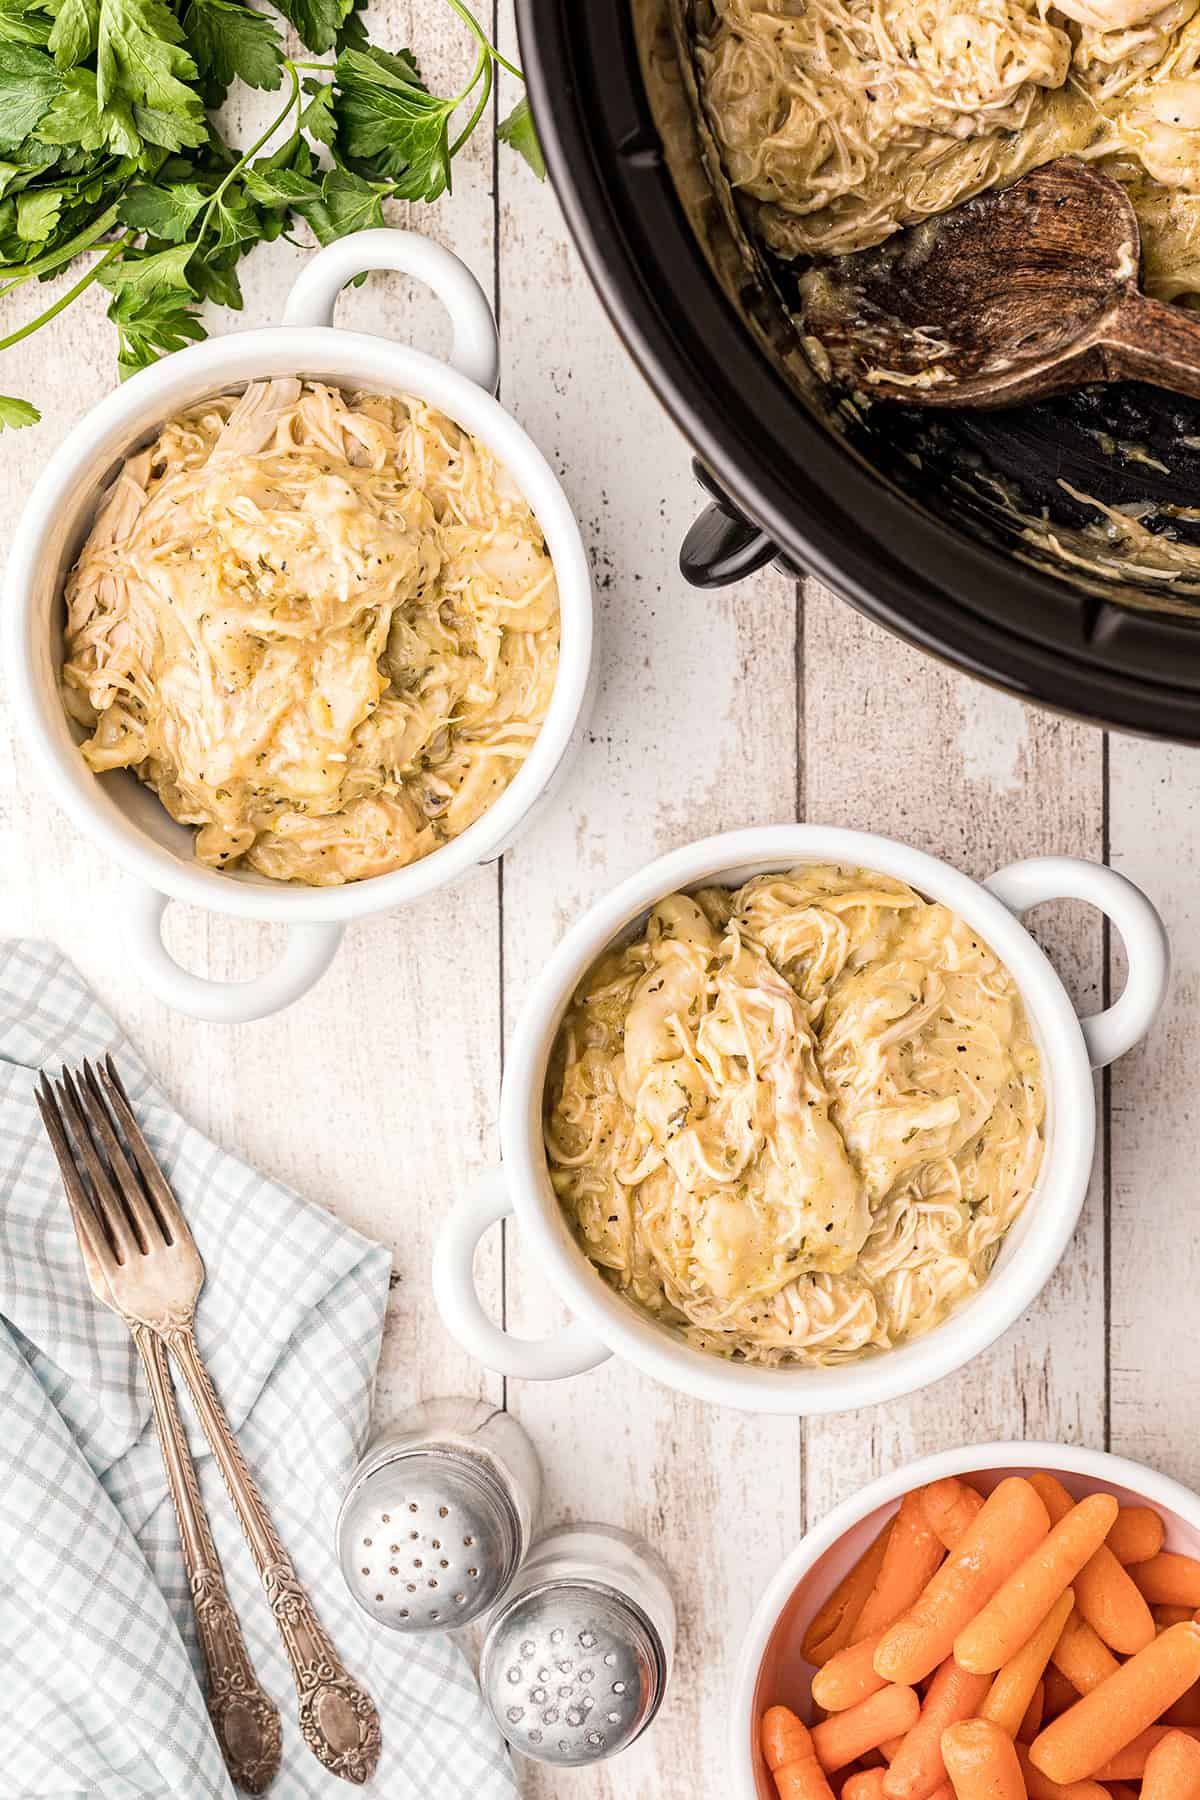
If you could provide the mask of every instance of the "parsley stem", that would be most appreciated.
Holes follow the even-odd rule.
[[[55,250],[20,267],[20,272],[0,283],[0,300],[27,281],[53,271],[94,245],[117,221],[118,207],[114,203],[98,216],[93,222]]]
[[[523,73],[518,67],[506,59],[488,39],[479,24],[462,0],[447,0],[447,2],[466,25],[491,61],[498,65],[524,83]]]
[[[483,76],[478,96],[467,123],[450,146],[449,156],[452,160],[465,142],[471,137],[488,102],[493,87],[493,63],[485,47],[481,47],[475,71],[470,84],[459,97],[460,101],[466,98]]]
[[[7,349],[34,333],[73,303],[87,288],[93,284],[105,267],[122,253],[130,241],[129,237],[123,237],[108,247],[107,251],[77,283],[46,310],[14,332],[0,340],[0,351]]]
[[[285,105],[227,173],[210,197],[202,216],[195,243],[196,250],[200,247],[206,233],[213,210],[228,187],[285,121],[300,97],[300,81],[296,65],[286,58],[284,64],[290,80],[290,91]]]

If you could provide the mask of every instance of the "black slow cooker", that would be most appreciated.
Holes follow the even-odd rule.
[[[722,180],[697,98],[689,47],[696,0],[516,0],[524,68],[550,173],[580,252],[618,331],[696,451],[697,470],[712,497],[680,553],[683,572],[698,587],[733,581],[775,558],[797,573],[810,573],[900,636],[957,666],[1036,701],[1116,728],[1200,743],[1200,514],[1200,405],[1138,384],[1119,384],[1004,412],[947,414],[884,406],[860,408],[824,383],[789,302],[795,271],[771,262]],[[1196,545],[1196,572],[1166,567],[1152,540]],[[1143,556],[1105,522],[1144,520]]]

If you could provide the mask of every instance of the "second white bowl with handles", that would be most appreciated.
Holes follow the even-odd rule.
[[[30,494],[13,540],[4,585],[3,653],[17,731],[56,802],[129,874],[125,935],[131,967],[168,1005],[202,1019],[236,1023],[264,1016],[298,999],[328,967],[348,922],[407,903],[501,853],[556,787],[583,729],[592,694],[592,590],[587,556],[569,504],[545,457],[494,396],[499,372],[498,332],[488,301],[471,271],[447,249],[413,232],[379,228],[347,237],[312,257],[290,292],[281,327],[240,332],[185,348],[135,375],[86,414],[51,458]],[[555,569],[560,601],[560,666],[547,716],[527,758],[508,787],[469,829],[416,864],[341,887],[309,888],[206,867],[193,857],[191,829],[175,824],[154,795],[127,770],[98,776],[85,766],[59,693],[62,587],[91,525],[99,499],[123,460],[152,439],[166,421],[202,399],[285,374],[376,392],[417,395],[481,440],[511,472],[539,522]],[[250,981],[218,984],[178,967],[160,938],[163,913],[172,898],[235,916],[287,925],[288,945],[276,966]],[[446,361],[376,335],[335,328],[332,315],[340,289],[360,274],[383,269],[407,273],[431,288],[450,314],[454,340]]]
[[[593,906],[559,944],[525,1002],[506,1065],[499,1112],[503,1167],[488,1174],[457,1206],[444,1227],[435,1254],[434,1285],[443,1320],[454,1336],[485,1365],[508,1376],[547,1379],[580,1373],[617,1353],[663,1383],[707,1401],[765,1412],[820,1414],[877,1404],[945,1377],[989,1346],[1035,1299],[1067,1248],[1085,1197],[1093,1159],[1097,1115],[1092,1071],[1123,1055],[1145,1034],[1163,1002],[1168,978],[1168,949],[1162,921],[1145,894],[1107,866],[1055,855],[1015,863],[981,883],[911,846],[871,834],[801,823],[731,832],[686,846],[652,863]],[[557,1028],[578,984],[599,955],[635,927],[655,903],[672,892],[716,884],[738,886],[754,876],[811,863],[845,864],[889,875],[951,909],[979,932],[1016,980],[1041,1057],[1046,1099],[1045,1150],[1035,1190],[1005,1239],[994,1268],[979,1290],[929,1334],[831,1368],[767,1367],[729,1361],[695,1348],[641,1312],[606,1283],[574,1239],[550,1183],[542,1135],[543,1091]],[[1125,947],[1129,971],[1125,989],[1113,1006],[1081,1020],[1054,968],[1020,920],[1037,904],[1066,898],[1090,902],[1112,922]],[[515,1213],[524,1244],[575,1318],[562,1332],[542,1341],[521,1340],[496,1325],[482,1309],[473,1278],[474,1250],[486,1230]]]

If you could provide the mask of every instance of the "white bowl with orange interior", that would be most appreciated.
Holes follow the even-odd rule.
[[[811,1713],[810,1684],[816,1668],[804,1655],[803,1643],[818,1612],[878,1536],[909,1491],[949,1476],[965,1477],[986,1496],[1007,1476],[1043,1471],[1053,1472],[1076,1500],[1102,1489],[1122,1505],[1149,1506],[1161,1516],[1166,1528],[1164,1549],[1200,1558],[1200,1497],[1182,1484],[1147,1467],[1103,1451],[1054,1444],[1004,1442],[948,1450],[902,1466],[865,1487],[838,1506],[800,1541],[771,1581],[754,1612],[740,1650],[732,1690],[729,1731],[729,1759],[734,1800],[777,1800],[776,1787],[760,1748],[760,1721],[769,1707],[783,1704],[807,1720]]]

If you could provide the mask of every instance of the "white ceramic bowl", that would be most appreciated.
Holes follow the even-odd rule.
[[[503,1165],[460,1201],[444,1227],[435,1254],[434,1287],[444,1321],[459,1341],[489,1367],[512,1376],[548,1378],[581,1372],[616,1352],[668,1385],[711,1402],[767,1412],[818,1414],[877,1404],[945,1377],[991,1344],[1034,1299],[1059,1261],[1076,1224],[1091,1171],[1095,1131],[1093,1070],[1123,1054],[1143,1035],[1162,1003],[1168,975],[1167,943],[1160,917],[1140,890],[1109,868],[1065,857],[1038,858],[1012,865],[980,884],[936,858],[888,839],[854,831],[796,823],[730,833],[687,846],[652,863],[591,908],[559,944],[527,997],[506,1065],[499,1113]],[[897,1348],[830,1368],[774,1368],[736,1363],[693,1348],[617,1294],[593,1267],[572,1236],[549,1181],[542,1135],[542,1103],[546,1069],[558,1026],[580,980],[600,953],[629,932],[656,901],[673,891],[717,883],[735,886],[758,874],[818,861],[855,865],[899,878],[957,913],[979,931],[1016,979],[1041,1056],[1047,1102],[1046,1147],[1035,1191],[1005,1240],[993,1271],[983,1287],[936,1329]],[[1124,941],[1130,971],[1125,989],[1113,1007],[1080,1021],[1051,963],[1019,921],[1022,914],[1044,901],[1068,897],[1089,901],[1110,918]],[[514,1212],[545,1274],[576,1318],[564,1331],[540,1343],[521,1340],[494,1326],[481,1308],[472,1273],[475,1244],[491,1224]]]
[[[988,1493],[1003,1477],[1051,1469],[1076,1498],[1102,1487],[1123,1503],[1147,1503],[1163,1515],[1167,1527],[1166,1548],[1193,1556],[1200,1556],[1200,1497],[1177,1482],[1136,1463],[1102,1451],[1044,1443],[996,1443],[944,1451],[890,1472],[843,1502],[805,1536],[787,1558],[759,1601],[742,1643],[731,1694],[728,1753],[734,1800],[777,1800],[775,1787],[758,1746],[758,1724],[770,1704],[787,1704],[806,1718],[812,1665],[805,1661],[801,1647],[808,1625],[832,1590],[869,1546],[908,1490],[947,1476],[970,1475]]]
[[[592,608],[590,573],[579,530],[557,479],[531,439],[493,397],[499,366],[496,324],[482,289],[459,258],[416,233],[383,229],[350,236],[313,257],[292,289],[280,327],[237,333],[183,349],[132,378],[87,414],[53,455],[29,496],[11,547],[4,589],[3,653],[18,734],[58,804],[132,877],[127,912],[129,955],[140,976],[170,1005],[199,1017],[231,1023],[265,1016],[297,998],[326,970],[348,921],[410,902],[502,852],[557,783],[570,748],[578,742],[591,698]],[[560,664],[547,718],[521,770],[487,812],[457,838],[410,867],[336,888],[305,888],[244,873],[220,873],[194,860],[192,831],[173,822],[154,794],[127,771],[96,777],[82,759],[58,694],[62,586],[90,527],[99,497],[124,458],[150,440],[167,419],[200,400],[264,377],[295,375],[376,391],[415,394],[438,407],[486,444],[514,476],[540,523],[554,564],[561,602]],[[277,966],[252,981],[224,984],[205,981],[179,968],[161,942],[161,918],[169,899],[290,927],[287,949]],[[345,283],[371,269],[403,270],[431,287],[452,317],[453,343],[448,363],[374,335],[333,328],[334,302]]]

